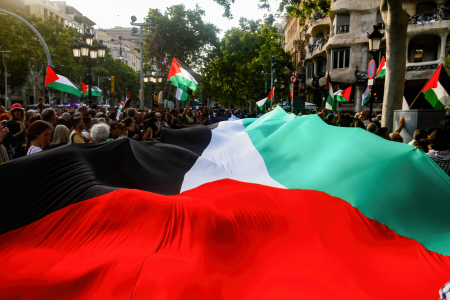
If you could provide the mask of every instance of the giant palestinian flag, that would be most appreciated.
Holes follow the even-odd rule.
[[[187,66],[180,61],[178,59],[174,58],[168,77],[168,81],[172,81],[176,86],[183,85],[195,91],[197,88],[199,83],[203,78],[198,74],[193,71]]]
[[[82,93],[78,87],[67,78],[64,76],[55,73],[55,72],[51,66],[48,66],[47,71],[46,79],[45,83],[45,87],[56,89],[56,90],[75,95],[76,96],[81,97]]]
[[[329,126],[316,115],[296,116],[277,108],[260,118],[221,122],[210,127],[196,126],[178,130],[163,129],[162,143],[120,139],[109,143],[91,144],[73,144],[25,157],[0,165],[0,174],[7,174],[0,182],[0,294],[2,299],[347,299],[437,299],[439,289],[450,280],[450,179],[426,154],[412,146],[388,141],[359,128],[344,128]]]
[[[424,87],[421,92],[423,92],[426,100],[432,105],[434,109],[443,109],[450,104],[450,79],[445,69],[442,64],[441,64],[437,70],[432,77]]]

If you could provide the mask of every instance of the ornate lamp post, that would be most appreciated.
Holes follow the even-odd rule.
[[[379,50],[380,49],[381,41],[384,36],[384,34],[379,31],[379,27],[377,25],[373,25],[374,29],[372,33],[371,34],[367,33],[367,34],[369,41],[369,51],[372,55],[373,60],[374,59],[376,54]],[[373,103],[372,96],[368,103],[370,103],[369,120],[372,116],[373,110]]]
[[[162,76],[153,75],[152,73],[155,71],[151,70],[149,75],[143,75],[143,81],[144,83],[151,82],[156,83],[160,83],[162,82],[164,77]],[[154,100],[150,99],[150,103],[149,107],[152,108],[152,105],[153,101]],[[150,93],[150,95],[153,95],[153,93]]]
[[[88,85],[89,83],[89,93],[88,95],[89,103],[92,103],[92,73],[91,75],[92,60],[96,60],[98,57],[102,62],[106,53],[106,46],[104,45],[102,40],[100,40],[100,44],[97,46],[93,45],[94,38],[94,34],[89,33],[87,30],[83,37],[83,41],[79,44],[75,43],[70,47],[72,48],[74,57],[78,60],[82,56],[86,62],[87,61],[88,66],[89,78]]]

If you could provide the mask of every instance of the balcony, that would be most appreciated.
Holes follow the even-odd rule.
[[[325,37],[320,38],[316,38],[312,44],[308,44],[308,52],[311,56],[316,49],[317,49],[320,51],[322,51],[324,46],[326,45],[329,39],[329,36],[327,35],[323,36]]]

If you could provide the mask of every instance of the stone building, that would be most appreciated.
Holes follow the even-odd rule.
[[[131,67],[136,71],[140,71],[140,53],[134,48],[138,48],[137,40],[133,39],[127,39],[120,35],[120,31],[112,31],[112,32],[108,29],[98,29],[96,32],[98,40],[103,40],[104,45],[105,45],[111,50],[111,54],[114,59],[118,59],[123,59],[124,63]],[[128,28],[127,33],[131,37],[131,28]],[[122,53],[121,58],[120,57],[120,53]],[[124,29],[122,33],[125,33]]]
[[[326,72],[329,71],[334,90],[343,89],[352,86],[352,94],[350,103],[338,103],[337,111],[354,111],[369,110],[362,103],[362,95],[367,85],[367,66],[373,55],[369,51],[367,33],[373,32],[373,25],[378,25],[384,34],[384,24],[379,10],[381,0],[333,0],[331,7],[331,15],[325,15],[320,12],[314,13],[302,26],[303,20],[287,17],[285,19],[286,51],[292,54],[297,73],[306,75],[306,101],[315,103],[318,107],[322,107],[325,94]],[[405,98],[411,103],[448,53],[447,48],[447,43],[450,31],[450,1],[446,0],[431,1],[427,0],[406,0],[402,6],[410,16],[407,38],[407,50],[406,81]],[[374,103],[374,110],[381,110],[384,90],[384,80],[377,79],[372,90],[372,99]],[[378,66],[386,51],[386,42],[383,38],[380,49],[374,58]],[[426,108],[427,103],[421,95],[416,103]]]

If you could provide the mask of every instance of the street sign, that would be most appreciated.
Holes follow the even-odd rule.
[[[295,83],[297,82],[298,78],[296,75],[291,75],[290,80],[290,82],[294,84]]]
[[[369,63],[368,68],[368,72],[367,70],[368,77],[369,79],[373,79],[375,75],[376,69],[376,64],[374,60],[371,60]]]
[[[368,82],[368,86],[373,86],[374,82],[374,79],[369,79]]]

